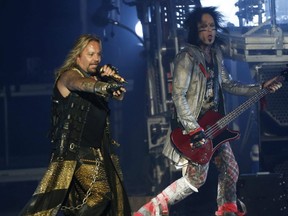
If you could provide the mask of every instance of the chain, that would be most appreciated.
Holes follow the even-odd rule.
[[[97,176],[99,172],[99,169],[101,162],[100,160],[102,158],[102,156],[100,153],[100,159],[98,157],[95,162],[95,167],[93,176],[92,176],[93,178],[89,186],[89,188],[86,193],[84,199],[83,197],[82,203],[76,206],[77,207],[72,206],[70,207],[66,206],[62,206],[61,209],[62,210],[80,210],[87,202],[88,197],[91,195],[91,191],[94,183],[96,182]]]

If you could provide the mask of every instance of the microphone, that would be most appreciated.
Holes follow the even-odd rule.
[[[106,65],[111,68],[114,72],[115,70],[115,73],[111,75],[107,76],[104,76],[104,77],[109,79],[110,78],[119,83],[129,83],[122,77],[121,77],[117,71],[118,71],[117,68],[109,64]],[[96,70],[99,71],[100,74],[104,72],[103,66],[99,66],[101,65],[97,66]]]

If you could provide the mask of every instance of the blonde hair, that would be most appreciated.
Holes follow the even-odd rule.
[[[83,34],[75,41],[74,45],[66,57],[61,67],[58,68],[55,73],[56,81],[58,78],[58,77],[66,71],[70,70],[76,66],[77,65],[76,60],[77,58],[85,48],[88,44],[89,42],[94,41],[98,42],[100,44],[100,48],[102,46],[101,39],[97,36],[89,34]]]

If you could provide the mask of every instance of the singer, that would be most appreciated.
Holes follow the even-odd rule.
[[[121,82],[116,79],[119,75],[108,65],[100,66],[102,50],[101,40],[95,36],[86,34],[80,36],[66,58],[63,64],[56,72],[55,82],[52,99],[52,112],[50,136],[53,150],[49,166],[32,197],[19,215],[31,215],[56,216],[60,210],[65,215],[73,216],[80,215],[131,215],[129,203],[122,181],[122,174],[118,156],[113,151],[119,145],[111,137],[109,125],[110,110],[108,104],[109,99],[122,100],[126,91]],[[107,79],[112,77],[114,80]]]

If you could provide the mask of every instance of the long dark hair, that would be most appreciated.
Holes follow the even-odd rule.
[[[224,42],[220,38],[218,32],[219,31],[224,30],[224,28],[220,25],[223,21],[223,15],[219,12],[218,12],[216,7],[195,7],[195,8],[187,17],[184,23],[184,29],[185,27],[188,31],[188,35],[187,42],[194,45],[199,45],[200,41],[198,35],[198,23],[201,23],[202,18],[203,14],[208,14],[212,16],[214,20],[216,28],[217,33],[216,35],[215,42],[220,42],[218,43]]]

